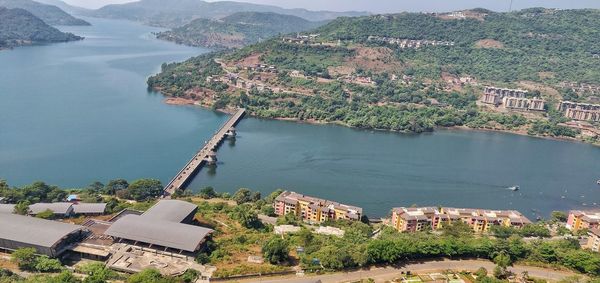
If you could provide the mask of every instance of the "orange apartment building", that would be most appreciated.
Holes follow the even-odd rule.
[[[285,191],[276,198],[273,205],[277,215],[281,216],[292,213],[307,222],[314,223],[321,223],[330,220],[360,220],[362,216],[362,208],[308,196],[289,191]]]
[[[574,210],[569,212],[569,214],[566,226],[570,230],[575,232],[582,229],[600,229],[600,210],[588,211]]]
[[[517,211],[509,210],[491,210],[460,208],[454,208],[444,207],[440,209],[433,207],[428,207],[410,208],[400,207],[392,209],[392,217],[390,225],[400,232],[409,232],[440,229],[446,223],[451,223],[455,221],[461,221],[469,225],[475,232],[479,233],[488,232],[491,226],[498,225],[519,228],[532,222]]]

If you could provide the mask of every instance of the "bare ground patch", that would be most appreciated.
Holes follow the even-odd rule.
[[[475,45],[477,48],[496,49],[500,49],[504,48],[504,44],[501,42],[496,40],[490,39],[483,39],[476,42]]]

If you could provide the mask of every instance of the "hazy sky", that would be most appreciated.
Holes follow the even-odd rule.
[[[287,8],[304,8],[312,10],[321,10],[344,11],[350,10],[363,11],[367,11],[375,13],[387,13],[405,11],[449,11],[461,9],[481,7],[499,11],[508,11],[510,4],[510,0],[237,0],[235,1],[275,5]],[[513,9],[520,9],[530,7],[576,8],[600,8],[600,0],[513,0]],[[92,8],[96,8],[107,4],[116,3],[132,2],[132,0],[64,0],[65,2],[76,5]],[[166,4],[169,0],[164,0]]]

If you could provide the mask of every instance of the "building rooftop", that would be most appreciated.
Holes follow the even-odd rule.
[[[73,205],[73,209],[75,214],[101,214],[105,213],[107,203],[78,203]]]
[[[590,229],[589,233],[597,237],[600,237],[600,228],[594,228]]]
[[[295,204],[296,201],[300,201],[307,202],[331,209],[345,210],[349,212],[349,216],[352,217],[357,216],[358,214],[362,215],[363,210],[359,207],[338,203],[336,202],[318,198],[304,195],[295,192],[289,191],[285,191],[276,198],[276,201],[278,201],[290,204]]]
[[[54,203],[39,203],[33,204],[29,206],[30,212],[30,213],[35,215],[45,211],[47,210],[51,210],[54,214],[68,214],[72,208],[73,204],[72,203],[64,202],[58,202]]]
[[[0,239],[7,240],[49,248],[54,246],[62,240],[65,236],[81,230],[85,227],[76,225],[41,219],[33,217],[19,215],[7,213],[0,213]]]
[[[1,204],[0,202],[0,213],[13,213],[15,205],[13,204]]]
[[[143,213],[142,216],[158,220],[173,222],[181,222],[192,213],[197,209],[197,205],[188,202],[177,200],[160,200],[160,201]]]
[[[213,230],[197,226],[151,218],[146,216],[126,215],[115,222],[106,230],[105,234],[111,236],[136,241],[192,252],[196,251],[204,241],[204,240]]]

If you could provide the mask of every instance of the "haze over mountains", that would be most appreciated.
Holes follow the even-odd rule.
[[[267,12],[297,16],[310,21],[317,21],[330,20],[342,16],[359,16],[368,14],[364,12],[342,12],[320,11],[311,11],[304,9],[286,9],[274,6],[252,4],[248,3],[227,1],[213,2],[208,2],[200,0],[171,0],[166,3],[164,0],[140,0],[142,1],[116,5],[108,5],[91,12],[90,16],[106,18],[124,19],[137,21],[156,26],[171,27],[177,27],[188,23],[197,18],[218,19],[225,17],[238,12]]]
[[[70,15],[56,6],[44,4],[30,0],[0,0],[0,7],[3,7],[11,9],[18,8],[26,10],[42,20],[49,25],[89,25],[89,23],[83,20],[74,17]]]

